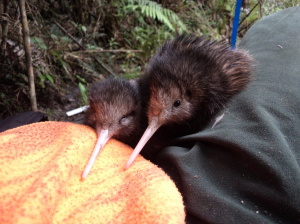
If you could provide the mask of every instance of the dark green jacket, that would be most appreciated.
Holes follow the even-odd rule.
[[[248,88],[232,100],[226,108],[224,117],[218,125],[212,129],[212,123],[201,132],[187,136],[181,137],[177,144],[163,149],[156,158],[156,163],[163,168],[173,178],[184,197],[187,215],[187,223],[223,223],[230,224],[235,223],[252,224],[267,223],[300,223],[300,7],[293,7],[273,14],[257,22],[247,33],[242,40],[240,46],[248,51],[256,61],[254,72],[254,80]]]

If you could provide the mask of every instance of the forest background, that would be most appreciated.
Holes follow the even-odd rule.
[[[213,40],[230,42],[236,0],[230,0],[116,0],[23,0],[25,4],[30,40],[31,56],[35,85],[35,93],[37,101],[37,109],[47,114],[49,120],[67,120],[76,122],[82,119],[81,115],[69,118],[65,115],[66,111],[88,104],[88,89],[92,83],[114,76],[130,79],[138,77],[142,73],[147,62],[165,40],[174,37],[179,34],[190,34],[206,37]],[[29,82],[26,61],[21,19],[20,0],[0,0],[0,119],[11,116],[24,111],[32,110],[31,106]],[[243,0],[238,34],[238,38],[242,38],[251,25],[261,18],[285,8],[300,5],[300,0]]]

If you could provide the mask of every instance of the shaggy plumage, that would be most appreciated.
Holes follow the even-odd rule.
[[[108,129],[108,136],[113,137],[133,147],[135,143],[133,140],[133,132],[139,128],[140,110],[141,112],[140,99],[138,92],[138,88],[135,84],[123,79],[109,79],[96,83],[91,88],[89,97],[90,107],[87,112],[86,117],[86,124],[98,131]]]
[[[252,59],[245,51],[237,49],[233,50],[226,44],[211,41],[200,37],[187,36],[181,36],[172,41],[167,41],[150,61],[143,76],[141,78],[140,83],[143,94],[148,121],[149,125],[131,158],[126,165],[127,168],[152,135],[159,129],[147,145],[152,156],[155,155],[155,151],[159,149],[170,140],[182,135],[192,133],[200,130],[210,121],[213,116],[221,110],[232,97],[244,89],[251,79],[251,71]],[[149,154],[146,149],[145,155]]]
[[[107,80],[94,84],[91,89],[89,97],[90,107],[87,112],[86,117],[86,124],[94,128],[98,135],[98,140],[87,166],[82,176],[84,178],[87,176],[94,163],[99,152],[110,138],[114,138],[133,147],[135,146],[141,134],[137,134],[143,131],[139,131],[141,122],[140,119],[141,106],[138,91],[138,87],[136,83],[120,79],[107,79]]]

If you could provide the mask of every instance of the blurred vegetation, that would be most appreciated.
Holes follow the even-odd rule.
[[[201,35],[217,40],[224,40],[229,42],[230,38],[235,5],[235,0],[124,0],[31,0],[26,2],[26,7],[30,30],[32,57],[35,77],[38,107],[42,111],[47,113],[51,120],[64,120],[65,111],[87,104],[87,91],[91,83],[112,76],[118,76],[126,78],[134,78],[139,76],[150,57],[165,40],[182,33]],[[30,110],[30,104],[28,96],[28,80],[26,72],[19,7],[17,0],[0,0],[0,117],[6,117],[22,111]],[[287,7],[299,5],[299,0],[244,0],[241,15],[239,30],[239,38],[241,38],[251,25],[260,18]]]

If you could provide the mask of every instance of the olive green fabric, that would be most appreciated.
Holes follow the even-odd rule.
[[[295,7],[283,10],[258,21],[247,33],[241,42],[240,47],[248,50],[255,60],[254,79],[247,89],[233,99],[226,108],[224,117],[216,127],[212,128],[213,121],[201,132],[182,137],[173,145],[162,150],[158,155],[155,162],[164,169],[174,179],[184,198],[187,215],[187,223],[300,223],[300,79],[300,7]]]

